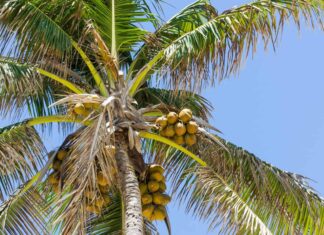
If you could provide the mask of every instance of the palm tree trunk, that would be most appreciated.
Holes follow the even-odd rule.
[[[116,141],[117,149],[116,158],[119,170],[119,180],[120,180],[123,199],[124,208],[123,213],[123,230],[125,235],[144,235],[144,224],[142,214],[141,198],[138,181],[135,172],[135,170],[129,155],[128,154],[128,143],[124,136],[120,137],[122,138],[117,138],[118,141]]]

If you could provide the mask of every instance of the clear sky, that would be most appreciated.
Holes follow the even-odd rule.
[[[295,172],[307,176],[315,181],[312,185],[324,196],[324,155],[323,151],[324,142],[324,32],[318,29],[314,30],[304,25],[300,35],[297,31],[295,26],[291,22],[286,28],[275,54],[270,47],[266,53],[261,46],[253,59],[248,58],[239,75],[224,81],[215,87],[206,90],[203,95],[211,101],[214,107],[212,124],[222,131],[224,138],[252,152],[261,158],[285,170]],[[216,233],[208,233],[208,226],[185,214],[183,208],[171,202],[169,212],[174,235],[193,235],[214,234]],[[166,12],[166,19],[193,1],[184,0],[169,2],[174,7],[168,6]],[[220,12],[233,6],[248,2],[236,0],[212,1]],[[49,149],[58,146],[61,142],[57,133],[46,135],[46,142]],[[161,235],[167,234],[162,223],[158,223]],[[8,120],[1,120],[0,127],[8,124]]]

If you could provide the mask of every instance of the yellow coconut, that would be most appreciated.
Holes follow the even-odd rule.
[[[99,185],[99,189],[102,194],[104,194],[108,192],[109,190],[109,189],[108,185],[104,186]]]
[[[185,137],[185,142],[188,146],[192,146],[193,145],[197,142],[197,138],[196,135],[190,134],[186,134]]]
[[[87,207],[86,205],[86,209],[85,207],[86,211],[87,211],[91,213],[100,214],[100,208],[96,207],[98,206],[92,205],[88,205]]]
[[[159,182],[159,192],[163,192],[162,193],[166,191],[166,186],[165,182]]]
[[[164,220],[166,217],[166,210],[163,206],[159,206],[155,208],[151,217],[151,220]]]
[[[113,145],[106,145],[105,148],[106,154],[109,156],[115,156],[116,150],[115,146]]]
[[[164,176],[159,172],[154,172],[150,174],[150,178],[151,180],[155,180],[159,182],[163,180],[164,178]]]
[[[62,163],[60,160],[55,159],[53,162],[52,167],[53,169],[57,171],[60,170]]]
[[[59,175],[56,173],[51,173],[53,174],[49,175],[48,180],[49,183],[53,185],[55,185],[59,183]]]
[[[160,172],[162,174],[164,173],[164,169],[161,165],[155,164],[153,164],[149,166],[149,172],[151,173],[156,172]]]
[[[95,198],[96,194],[94,191],[87,190],[84,192],[84,196],[89,199],[92,200]]]
[[[159,190],[159,182],[152,180],[154,181],[149,181],[148,184],[148,188],[149,192],[155,192]]]
[[[152,195],[153,197],[153,203],[157,205],[163,205],[163,206],[167,205],[170,201],[171,199],[169,195],[168,197],[168,195],[157,192]]]
[[[160,129],[159,133],[161,136],[166,137],[167,137],[166,134],[166,128],[165,128],[161,130]]]
[[[186,123],[191,120],[192,116],[192,111],[189,109],[184,109],[180,111],[179,116],[180,120],[181,120],[185,123]]]
[[[141,195],[145,194],[148,190],[147,184],[143,183],[140,183],[139,186],[140,191]]]
[[[142,194],[142,201],[143,205],[146,205],[152,203],[152,195],[148,194],[144,194],[143,196]]]
[[[175,134],[174,126],[173,125],[169,125],[164,129],[165,131],[165,136],[168,137],[173,137]]]
[[[171,113],[168,113],[167,118],[167,120],[169,124],[173,124],[177,122],[178,121],[178,117],[177,113],[173,112],[169,112]]]
[[[76,114],[85,116],[86,114],[87,116],[88,111],[87,113],[86,109],[82,103],[77,103],[74,107],[74,109],[73,109]]]
[[[97,198],[94,203],[97,207],[102,208],[102,207],[105,203],[105,202],[104,198],[100,197],[101,198]]]
[[[186,132],[186,127],[183,123],[179,122],[177,122],[174,126],[175,132],[177,136],[183,136]]]
[[[190,134],[196,134],[198,131],[198,125],[197,123],[193,121],[189,121],[187,125],[186,124],[187,130],[187,132]]]
[[[154,205],[150,204],[146,205],[143,205],[142,210],[143,216],[148,219],[150,220],[153,212],[155,208]]]
[[[108,185],[108,181],[106,177],[104,176],[103,172],[99,171],[101,172],[98,172],[97,176],[97,180],[98,184],[102,186],[106,186]]]
[[[62,161],[63,160],[64,160],[67,155],[68,152],[67,151],[62,149],[63,150],[59,150],[57,154],[57,159]]]
[[[177,136],[177,135],[173,137],[173,140],[176,144],[181,145],[185,144],[185,141],[184,136]]]
[[[156,122],[156,125],[160,127],[161,128],[162,128],[166,127],[168,123],[168,119],[164,116],[157,118],[155,124]]]

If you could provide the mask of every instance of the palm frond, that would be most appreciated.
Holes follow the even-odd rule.
[[[317,21],[322,26],[322,20],[323,10],[319,0],[298,0],[294,1],[278,0],[273,1],[265,0],[261,0],[226,11],[218,15],[214,15],[207,21],[187,32],[183,34],[179,34],[179,37],[162,46],[163,49],[159,52],[153,52],[154,57],[150,61],[155,60],[154,66],[150,65],[153,69],[159,67],[159,71],[158,76],[165,77],[165,82],[175,88],[179,88],[193,90],[199,90],[202,84],[206,85],[213,82],[215,78],[222,79],[230,74],[238,72],[245,53],[247,55],[255,52],[258,39],[262,39],[266,47],[270,41],[275,48],[277,43],[278,37],[286,21],[292,19],[299,28],[301,18],[305,19],[313,24]],[[140,70],[134,78],[144,77],[149,78],[148,74],[151,70],[148,71]],[[155,57],[162,51],[164,56],[157,61]]]
[[[210,228],[214,228],[222,223],[223,233],[233,232],[239,234],[244,234],[248,233],[259,234],[304,233],[312,231],[316,234],[321,234],[324,228],[323,221],[324,201],[308,186],[304,177],[281,170],[261,160],[243,149],[221,139],[227,150],[201,137],[196,153],[207,163],[207,167],[201,167],[181,154],[171,150],[165,162],[166,167],[177,167],[178,171],[170,170],[169,175],[174,183],[173,187],[181,202],[187,202],[187,210],[202,219],[209,221]]]
[[[48,213],[43,207],[45,203],[38,189],[34,187],[30,187],[31,185],[27,184],[18,188],[10,198],[6,201],[1,204],[0,209],[0,224],[1,222],[0,232],[3,234],[8,234],[12,235],[19,234],[46,234],[46,225]]]
[[[21,122],[0,129],[0,152],[1,164],[0,169],[1,197],[10,194],[16,186],[18,184],[23,183],[40,169],[44,164],[44,158],[46,155],[46,150],[38,134],[33,127],[29,127],[25,122]]]

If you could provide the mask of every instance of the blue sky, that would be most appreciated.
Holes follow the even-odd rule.
[[[318,29],[314,30],[304,25],[300,35],[291,22],[286,28],[275,54],[270,47],[266,53],[261,45],[253,59],[249,58],[243,66],[239,75],[228,79],[215,87],[204,90],[203,95],[211,101],[214,107],[212,124],[222,131],[224,138],[252,152],[261,158],[283,169],[304,175],[316,181],[312,185],[318,190],[320,194],[324,195],[324,173],[323,169],[324,161],[323,153],[324,139],[324,66],[323,58],[324,52],[324,33]],[[173,234],[199,235],[208,233],[207,225],[200,222],[185,214],[184,208],[172,203],[169,207],[170,217],[172,222]],[[165,12],[168,19],[173,14],[193,1],[183,0],[170,2],[174,7],[169,6]],[[225,0],[227,1],[212,1],[220,11],[248,1],[243,1]],[[46,135],[46,142],[49,149],[58,146],[61,141],[57,134]],[[163,223],[158,223],[162,235],[166,234]],[[9,124],[8,120],[1,120],[0,127]]]

